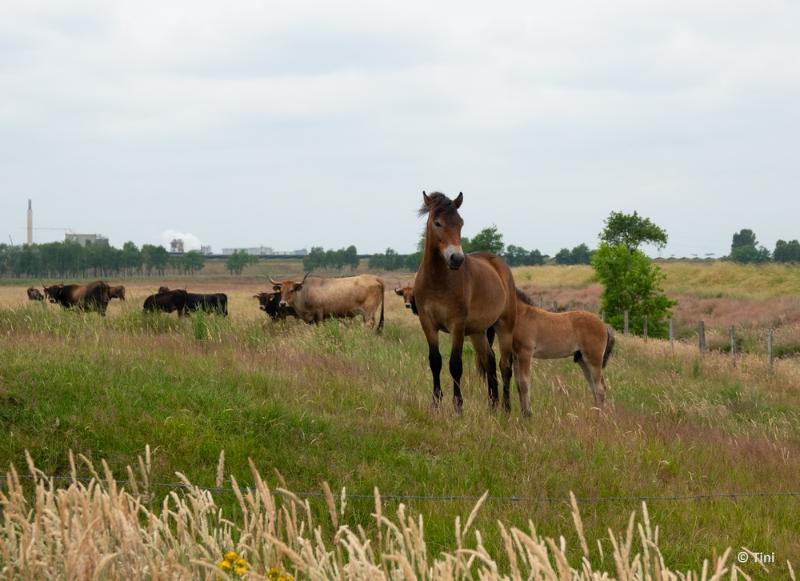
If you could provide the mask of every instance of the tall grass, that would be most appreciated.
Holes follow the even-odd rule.
[[[564,536],[543,536],[532,522],[521,528],[496,522],[503,544],[493,551],[484,544],[482,532],[475,528],[476,517],[487,497],[485,493],[468,514],[454,518],[448,549],[432,552],[427,545],[424,515],[413,516],[401,502],[391,514],[375,488],[371,527],[351,527],[348,523],[348,498],[344,488],[338,496],[323,482],[322,491],[327,510],[317,516],[307,501],[284,487],[271,488],[253,462],[249,461],[253,487],[242,487],[234,477],[225,478],[224,453],[220,457],[215,477],[218,488],[228,481],[236,500],[236,515],[227,514],[209,490],[193,485],[187,477],[177,474],[180,484],[158,507],[153,507],[150,448],[135,468],[128,466],[125,484],[117,482],[105,461],[98,469],[88,458],[69,455],[70,481],[62,489],[37,468],[28,455],[28,475],[35,483],[33,491],[13,466],[6,475],[7,491],[1,491],[0,574],[9,579],[223,579],[243,577],[255,579],[402,579],[455,580],[459,579],[564,580],[601,579],[641,580],[660,579],[736,579],[747,576],[738,566],[729,547],[717,555],[709,554],[693,571],[672,571],[659,546],[660,529],[651,522],[646,504],[630,515],[625,532],[607,534],[608,551],[598,539],[587,538],[577,502],[572,495],[569,514],[580,557],[569,558]],[[78,478],[79,470],[91,473],[88,483]],[[593,566],[591,554],[599,558],[600,566]],[[794,571],[787,563],[788,574],[794,580]],[[237,562],[233,571],[225,562]]]

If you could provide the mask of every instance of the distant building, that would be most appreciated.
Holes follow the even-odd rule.
[[[200,254],[208,256],[213,254],[212,246],[208,245],[201,245],[200,250]]]
[[[99,234],[89,234],[67,233],[65,235],[65,241],[70,242],[75,242],[83,246],[90,244],[108,245],[109,241],[107,237]]]
[[[184,252],[184,243],[183,239],[177,238],[170,241],[170,253],[183,254]]]
[[[247,254],[256,256],[267,255],[271,255],[275,253],[271,247],[259,246],[260,247],[240,248],[222,248],[222,255],[231,255],[237,252],[244,252]]]
[[[235,252],[244,252],[250,255],[259,256],[305,256],[309,253],[306,248],[299,249],[290,251],[276,250],[270,247],[262,246],[257,247],[227,248],[222,248],[222,255],[231,255]],[[210,255],[210,246],[208,250]]]

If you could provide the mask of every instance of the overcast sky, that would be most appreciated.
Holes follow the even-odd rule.
[[[611,210],[638,211],[667,229],[671,242],[662,255],[727,254],[733,231],[749,226],[771,250],[777,238],[800,238],[800,33],[800,2],[764,0],[574,1],[519,3],[228,1],[3,0],[0,6],[0,236],[23,242],[27,199],[33,198],[35,226],[105,233],[118,247],[125,241],[160,243],[174,231],[215,247],[268,245],[276,249],[356,244],[360,252],[412,251],[423,222],[415,216],[423,189],[464,194],[464,235],[496,223],[508,242],[550,253],[585,241],[594,247],[604,219]],[[34,241],[63,240],[63,230],[37,230]]]

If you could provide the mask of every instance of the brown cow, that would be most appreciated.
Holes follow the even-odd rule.
[[[411,310],[413,314],[417,315],[418,313],[416,306],[416,302],[414,298],[414,292],[413,283],[409,286],[403,286],[395,288],[395,294],[403,298],[405,307]]]
[[[84,285],[71,284],[67,285],[59,284],[44,288],[44,294],[51,302],[59,304],[65,308],[74,308],[80,310],[95,311],[105,315],[110,297],[109,287],[104,281],[97,281]]]
[[[122,301],[126,301],[126,291],[124,286],[120,285],[114,286],[109,287],[110,299],[116,298]]]
[[[281,292],[280,307],[292,307],[300,318],[308,323],[319,322],[326,318],[344,318],[362,315],[366,325],[380,332],[384,324],[384,281],[373,275],[363,275],[340,278],[314,278],[306,282],[309,272],[300,283],[290,279],[278,282],[270,278],[275,290]],[[376,328],[375,317],[380,306],[380,317]]]
[[[36,301],[43,301],[45,297],[39,289],[33,287],[27,288],[27,295],[29,300]]]

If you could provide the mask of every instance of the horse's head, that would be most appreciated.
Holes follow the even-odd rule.
[[[426,234],[426,243],[433,245],[434,250],[441,254],[450,269],[455,270],[461,267],[465,260],[465,256],[461,244],[461,230],[463,226],[463,221],[458,212],[463,200],[463,193],[460,193],[453,201],[439,191],[428,195],[423,191],[424,204],[420,210],[420,215],[428,215]]]

